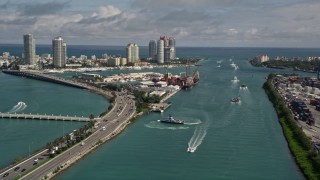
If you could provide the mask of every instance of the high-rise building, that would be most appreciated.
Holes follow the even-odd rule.
[[[172,48],[170,54],[170,59],[172,59],[172,60],[176,58],[176,42],[174,37],[170,37],[169,40],[169,47]]]
[[[35,39],[34,39],[32,34],[27,34],[23,36],[24,42],[24,56],[25,64],[28,65],[35,65],[36,63],[36,59],[35,54],[36,56],[35,49]]]
[[[164,42],[164,47],[168,47],[169,43],[168,38],[167,36],[160,36],[160,40],[163,40]]]
[[[157,49],[157,61],[159,64],[163,64],[164,62],[164,40],[160,40],[162,39],[158,40]]]
[[[128,63],[137,63],[135,62],[139,61],[140,57],[139,59],[139,47],[138,45],[133,43],[129,43],[127,46],[126,50],[127,62]]]
[[[164,61],[165,63],[169,63],[170,61],[170,49],[172,48],[168,47],[164,47]]]
[[[167,63],[172,62],[170,61],[175,59],[175,56],[174,58],[175,49],[172,47],[165,47],[164,50],[164,62]]]
[[[66,63],[67,53],[67,49],[66,44],[61,37],[57,37],[52,40],[53,55],[53,63],[54,67],[60,67],[58,68],[65,67]]]
[[[156,61],[157,57],[157,48],[156,41],[154,40],[150,40],[149,45],[149,58],[150,58],[154,61]]]

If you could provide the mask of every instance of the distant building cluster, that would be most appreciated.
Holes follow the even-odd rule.
[[[149,59],[150,59],[154,62],[158,63],[159,64],[168,63],[176,58],[176,49],[175,45],[176,43],[175,38],[171,37],[169,38],[166,36],[160,36],[159,40],[157,42],[154,40],[150,40],[149,45]]]
[[[24,48],[24,50],[23,57],[25,65],[19,67],[23,69],[31,68],[35,68],[35,67],[41,58],[44,61],[53,61],[53,66],[57,68],[61,68],[66,67],[67,57],[67,46],[65,42],[63,41],[62,37],[57,37],[52,40],[52,50],[53,57],[50,56],[52,55],[48,53],[44,54],[40,57],[36,55],[35,40],[32,34],[27,34],[23,36]]]
[[[104,67],[108,66],[112,67],[125,66],[148,66],[152,63],[162,64],[169,63],[173,60],[177,59],[176,56],[176,41],[174,37],[162,36],[157,40],[150,40],[149,45],[149,53],[147,58],[140,58],[139,49],[138,44],[134,43],[129,43],[126,47],[125,52],[125,56],[121,58],[121,55],[111,56],[105,53],[99,58],[95,55],[92,55],[89,57],[85,55],[80,55],[79,57],[73,56],[68,57],[67,48],[67,44],[61,36],[56,37],[52,39],[52,52],[39,55],[36,54],[36,40],[32,34],[24,34],[23,37],[23,52],[21,57],[23,65],[19,62],[19,69],[40,69],[63,68],[95,67]],[[0,67],[4,66],[9,66],[11,62],[15,61],[17,59],[21,59],[17,56],[10,56],[10,52],[3,52],[2,56],[0,56]]]
[[[258,63],[262,63],[270,61],[269,60],[269,56],[267,55],[258,55],[260,56],[256,56],[255,59]]]
[[[11,56],[10,53],[11,52],[3,52],[1,57],[0,55],[0,67],[2,66],[6,66],[11,62],[17,59],[16,58],[15,56]]]

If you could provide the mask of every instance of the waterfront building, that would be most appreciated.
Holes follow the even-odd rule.
[[[164,40],[160,40],[162,39],[158,40],[157,49],[157,61],[159,64],[163,64],[164,62]]]
[[[34,39],[32,34],[27,34],[23,36],[24,42],[24,61],[26,65],[34,65],[36,64],[35,51],[35,39]]]
[[[164,36],[160,36],[160,40],[163,40],[164,42],[164,47],[168,47],[169,45],[168,37],[165,35]]]
[[[52,40],[53,53],[53,63],[54,67],[59,67],[57,68],[65,67],[66,64],[67,50],[66,44],[61,37],[57,37]]]
[[[269,56],[267,55],[262,55],[257,57],[259,63],[268,62],[269,60]]]
[[[10,52],[3,52],[2,58],[4,59],[8,59],[10,56]]]
[[[154,40],[150,40],[149,45],[149,58],[150,58],[154,61],[156,61],[157,57],[157,48],[156,41]]]
[[[127,63],[127,58],[121,58],[120,64],[121,66],[125,66]]]
[[[169,40],[169,47],[174,49],[171,49],[170,55],[170,59],[175,59],[176,57],[176,41],[174,37],[170,37]]]
[[[127,46],[126,50],[127,62],[128,63],[133,63],[133,64],[137,62],[138,60],[139,62],[139,46],[137,44],[133,43],[129,43]]]
[[[120,66],[120,58],[118,57],[112,57],[114,58],[110,58],[108,61],[108,66],[113,66],[111,67]]]

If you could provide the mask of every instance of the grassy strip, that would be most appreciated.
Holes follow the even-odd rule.
[[[283,130],[284,135],[288,143],[290,150],[294,157],[296,162],[303,173],[307,179],[320,179],[320,157],[313,148],[311,141],[305,134],[295,121],[290,111],[286,106],[276,90],[273,88],[272,81],[275,75],[269,75],[268,81],[263,86],[266,92],[276,111],[281,125]]]

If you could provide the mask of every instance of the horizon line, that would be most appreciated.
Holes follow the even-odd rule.
[[[177,46],[175,47],[182,48],[274,48],[278,49],[282,48],[287,49],[320,49],[320,47],[286,47],[276,46],[272,47],[268,46],[259,46],[261,47],[253,46]],[[126,45],[104,45],[82,44],[67,44],[67,46],[104,46],[109,47],[107,46],[120,47],[126,47]],[[16,43],[0,43],[0,45],[19,45],[23,46],[23,44],[21,42],[20,44]],[[52,44],[36,44],[36,46],[52,46]],[[139,47],[148,47],[147,45],[141,46],[139,44]]]

